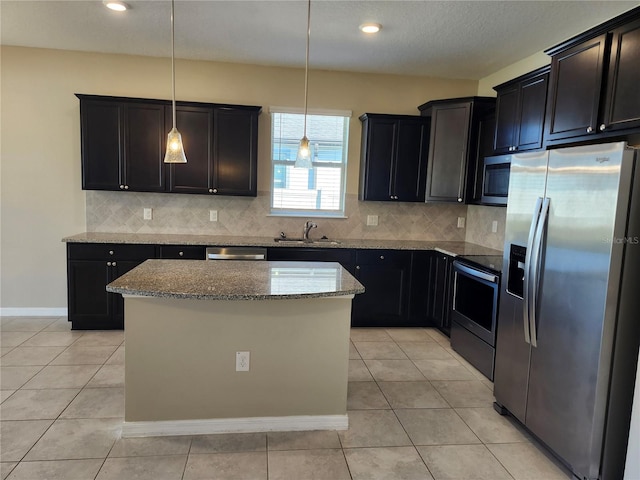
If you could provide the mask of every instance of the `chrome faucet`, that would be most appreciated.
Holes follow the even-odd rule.
[[[303,239],[308,241],[309,237],[309,231],[313,228],[317,228],[317,224],[311,221],[307,221],[304,225],[303,232]]]

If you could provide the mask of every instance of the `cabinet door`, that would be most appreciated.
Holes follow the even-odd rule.
[[[433,252],[429,251],[414,251],[412,255],[411,270],[411,287],[409,309],[409,323],[413,326],[417,326],[422,327],[431,325],[431,320],[428,309],[430,292],[429,287],[429,272],[430,262]],[[492,145],[493,135],[490,141]]]
[[[258,112],[251,110],[238,110],[226,108],[219,108],[214,111],[214,152],[213,175],[213,193],[228,195],[234,195],[257,196],[257,140]]]
[[[357,251],[355,275],[365,288],[365,293],[356,295],[352,304],[352,326],[405,326],[407,316],[411,252],[377,250],[375,251]]]
[[[427,180],[426,201],[464,202],[463,194],[465,186],[465,181],[471,106],[470,102],[433,106],[432,115]]]
[[[392,200],[392,172],[398,123],[393,119],[370,118],[365,120],[361,156],[361,167],[360,194],[361,200],[376,201],[387,201]]]
[[[212,188],[213,166],[213,108],[182,106],[176,106],[176,125],[181,134],[187,160],[187,164],[171,164],[169,172],[169,191],[177,193],[209,193],[209,188]],[[172,125],[172,108],[167,107],[165,113],[165,122],[167,126]]]
[[[518,102],[520,90],[517,84],[503,91],[499,91],[497,96],[496,113],[496,123],[494,145],[494,149],[496,153],[506,153],[512,151],[516,143],[518,132]]]
[[[607,87],[604,121],[597,128],[601,131],[640,127],[640,96],[637,89],[640,84],[640,19],[613,31],[613,35]]]
[[[519,117],[517,121],[518,126],[515,147],[515,151],[520,151],[538,149],[542,147],[544,121],[545,119],[546,101],[548,81],[548,73],[540,77],[535,77],[522,83],[520,87],[519,100]]]
[[[448,335],[450,331],[450,312],[451,308],[450,304],[451,294],[451,265],[450,256],[435,252],[431,258],[429,274],[429,302],[428,309],[431,321],[436,326]]]
[[[164,124],[164,106],[152,104],[126,104],[125,109],[125,174],[124,179],[125,189],[129,191],[149,191],[160,192],[165,190],[165,177],[164,152],[163,147],[166,134]]]
[[[427,164],[427,151],[429,132],[429,122],[426,117],[414,120],[399,120],[398,137],[394,164],[393,193],[396,201],[425,202],[425,179]]]
[[[123,116],[123,106],[119,103],[84,100],[80,99],[81,123],[82,188],[86,190],[120,190],[121,180],[121,173],[120,168],[123,157],[123,152],[121,148],[121,143]]]
[[[496,126],[496,114],[494,112],[484,115],[478,122],[478,135],[477,152],[470,161],[475,161],[475,168],[468,174],[467,199],[473,201],[473,203],[480,203],[482,199],[483,188],[484,162],[484,158],[493,155],[494,151],[494,142]]]
[[[69,260],[68,265],[68,315],[74,329],[105,329],[112,328],[112,322],[113,308],[112,295],[105,290],[106,285],[110,282],[110,263],[105,260]]]
[[[109,326],[103,328],[116,329],[124,329],[124,298],[119,294],[108,294],[111,296],[112,308],[112,314]],[[146,260],[129,261],[125,260],[121,261],[113,262],[110,271],[110,276],[109,283],[131,270],[145,261]]]
[[[549,107],[547,122],[549,140],[553,140],[589,134],[597,131],[597,124],[607,36],[605,34],[571,48],[553,57],[551,65]]]

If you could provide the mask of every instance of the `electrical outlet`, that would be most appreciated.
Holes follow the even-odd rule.
[[[366,225],[369,226],[378,226],[378,215],[367,215],[367,220]]]
[[[146,220],[152,220],[152,208],[144,208],[143,211],[143,219]]]
[[[492,233],[497,233],[498,226],[498,222],[494,220],[492,223],[492,225],[491,229]]]
[[[465,226],[465,217],[458,217],[457,222],[457,227],[460,228],[464,228]]]
[[[210,221],[213,222],[217,222],[218,220],[218,211],[216,210],[210,210]]]
[[[236,371],[249,371],[250,363],[250,351],[240,351],[236,353]]]

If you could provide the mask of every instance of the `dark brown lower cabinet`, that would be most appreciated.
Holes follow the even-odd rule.
[[[86,244],[67,244],[68,319],[72,322],[72,330],[97,330],[124,329],[124,302],[121,295],[107,292],[106,285],[135,267],[149,258],[155,258],[155,245]]]
[[[356,250],[356,257],[355,276],[365,288],[365,293],[354,296],[352,307],[352,327],[384,327],[407,326],[410,288],[411,252],[407,251],[383,250]]]
[[[428,319],[432,325],[437,327],[448,336],[450,335],[451,321],[452,285],[453,276],[452,271],[452,256],[433,251],[430,256],[428,271],[427,312]]]
[[[267,251],[267,260],[275,261],[338,262],[364,285],[366,292],[355,296],[352,305],[352,327],[410,327],[437,326],[448,335],[450,323],[451,257],[432,251],[381,250],[338,248],[292,247],[270,247]],[[67,243],[68,316],[74,330],[124,329],[124,302],[121,295],[106,292],[106,285],[149,258],[202,260],[205,256],[205,246]]]

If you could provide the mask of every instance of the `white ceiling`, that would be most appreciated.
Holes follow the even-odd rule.
[[[310,68],[365,72],[421,75],[456,78],[479,79],[523,58],[547,48],[640,4],[636,1],[539,1],[312,0]],[[170,57],[170,2],[157,0],[127,0],[132,9],[121,14],[106,9],[100,1],[60,1],[0,0],[1,44],[22,46]],[[182,58],[300,67],[304,66],[306,33],[306,0],[250,0],[202,1],[175,0],[176,56]],[[366,36],[357,29],[360,24],[369,21],[383,24],[383,30],[376,36]]]

